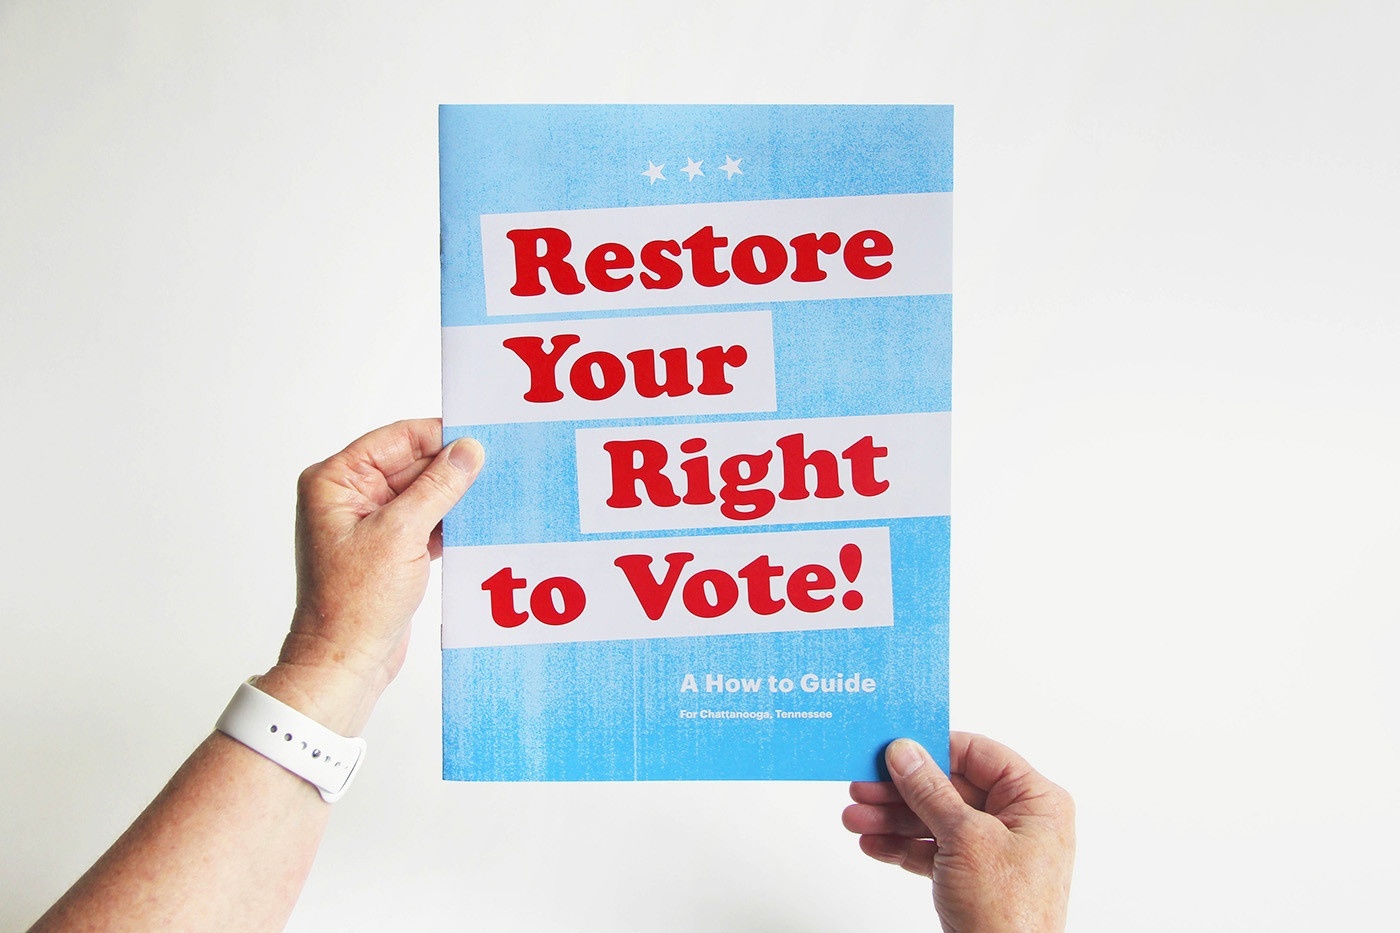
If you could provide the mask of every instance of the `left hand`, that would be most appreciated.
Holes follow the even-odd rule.
[[[471,485],[484,461],[484,451],[475,440],[463,438],[443,449],[440,419],[404,420],[371,432],[328,459],[305,469],[299,480],[296,530],[298,587],[296,611],[277,666],[258,681],[261,690],[294,694],[289,702],[333,728],[355,734],[376,699],[401,668],[406,653],[411,619],[426,591],[431,560],[441,554],[441,520]]]
[[[257,687],[342,735],[358,735],[376,700],[403,663],[411,618],[425,592],[431,558],[441,550],[439,523],[470,485],[484,462],[480,444],[463,438],[443,450],[439,420],[403,421],[374,431],[302,474],[297,496],[298,605],[278,664],[257,680]],[[35,926],[34,931],[163,929],[186,930],[283,930],[310,868],[331,810],[310,785],[230,737],[215,732],[202,744],[134,824]]]

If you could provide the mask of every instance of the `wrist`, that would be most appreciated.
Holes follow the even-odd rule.
[[[345,736],[360,735],[383,689],[378,682],[343,667],[289,659],[285,650],[282,659],[267,672],[256,679],[255,686],[330,730]]]

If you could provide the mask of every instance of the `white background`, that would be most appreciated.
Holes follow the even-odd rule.
[[[958,105],[953,607],[953,723],[1004,739],[1077,796],[1080,838],[1071,927],[1080,931],[1377,929],[1393,919],[1400,715],[1397,699],[1400,434],[1396,12],[1388,3],[773,4],[543,3],[413,5],[125,3],[0,0],[0,572],[0,928],[24,927],[108,845],[207,731],[240,679],[272,663],[291,607],[293,483],[298,470],[380,422],[439,410],[436,107],[440,101],[950,102]],[[863,858],[839,824],[843,785],[464,786],[439,783],[437,595],[428,596],[406,668],[370,723],[368,767],[335,816],[293,930],[424,929],[766,931],[933,928],[926,884]]]

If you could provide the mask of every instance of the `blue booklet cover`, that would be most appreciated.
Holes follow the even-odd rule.
[[[444,440],[473,435],[487,448],[487,465],[471,492],[444,522],[442,662],[444,778],[478,781],[766,779],[877,779],[883,746],[898,735],[918,738],[946,764],[951,320],[952,108],[937,106],[442,106],[440,138]]]

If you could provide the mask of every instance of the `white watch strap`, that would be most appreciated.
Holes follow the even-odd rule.
[[[216,725],[216,729],[266,757],[317,787],[324,800],[333,803],[348,790],[368,747],[362,738],[343,737],[248,683],[240,685]]]

